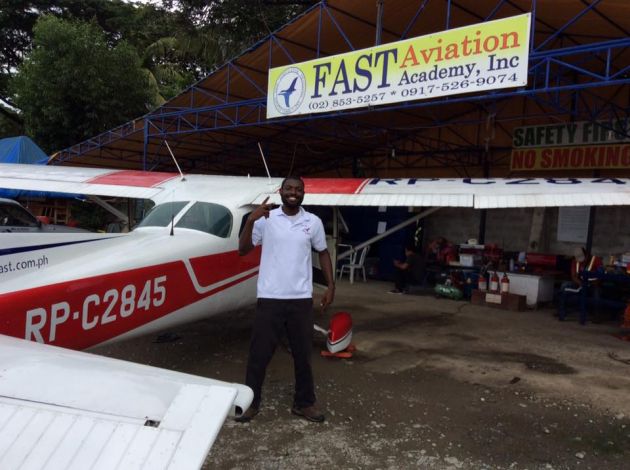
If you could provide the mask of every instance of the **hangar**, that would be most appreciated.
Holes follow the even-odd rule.
[[[598,122],[602,134],[615,130],[626,141],[629,92],[630,5],[622,0],[557,0],[553,2],[532,0],[322,0],[156,110],[53,155],[54,163],[154,170],[175,170],[165,142],[170,144],[184,172],[265,175],[257,143],[261,144],[273,176],[281,176],[290,171],[311,176],[319,175],[380,177],[411,176],[509,176],[528,171],[528,176],[557,175],[560,168],[563,176],[593,176],[592,166],[569,163],[586,157],[574,157],[558,149],[555,166],[525,166],[533,158],[532,149],[512,152],[514,135],[532,126],[550,125],[539,132],[558,133],[570,123]],[[269,69],[355,51],[519,15],[531,13],[526,85],[421,99],[411,95],[409,100],[379,105],[371,103],[345,110],[267,118],[267,86]],[[469,40],[470,50],[510,45],[507,36],[482,41],[473,34]],[[626,175],[628,165],[616,164],[597,170],[601,176]],[[455,53],[445,42],[439,51],[417,51],[407,62],[424,53]],[[453,68],[444,73],[457,74],[467,71]],[[409,73],[407,80],[421,79]],[[460,54],[468,45],[459,44]]]
[[[169,147],[184,172],[262,176],[268,167],[272,176],[287,175],[394,178],[399,177],[495,177],[618,178],[630,175],[630,146],[628,131],[628,102],[630,98],[630,4],[620,0],[377,0],[322,0],[156,110],[123,125],[56,153],[51,162],[61,164],[169,171],[176,171]],[[610,227],[623,227],[626,220],[625,207],[605,207],[596,214],[594,206],[577,212],[530,207],[479,211],[445,208],[425,221],[425,237],[444,235],[458,244],[475,237],[481,244],[491,242],[510,252],[529,251],[570,255],[576,242],[601,255],[616,255],[627,251],[630,238],[626,229],[611,233]],[[359,97],[359,104],[336,99],[337,109],[323,108],[313,101],[308,112],[278,113],[270,110],[270,99],[293,91],[290,81],[272,94],[267,90],[279,71],[305,63],[313,64],[316,88],[311,98],[319,97],[318,86],[331,88],[330,95],[365,89],[368,82],[390,85],[386,64],[393,54],[389,46],[418,38],[434,38],[427,47],[408,47],[397,59],[402,71],[397,84],[414,86],[399,93],[403,100],[381,101],[382,96]],[[357,238],[373,240],[379,221],[390,227],[411,219],[402,211],[385,215],[374,212],[355,214],[355,220],[374,220],[374,226]],[[485,80],[473,62],[460,59],[487,54],[489,69],[522,67],[523,81],[505,73]],[[517,39],[511,28],[498,29],[489,25],[529,15],[527,34]],[[380,272],[405,242],[401,237],[378,250]],[[434,78],[455,80],[459,90],[448,90],[430,95],[427,83]],[[580,220],[580,235],[556,236],[566,220]],[[524,55],[494,56],[495,50],[513,50],[519,45]],[[423,60],[432,65],[418,72],[412,67]],[[355,55],[354,70],[344,60]]]

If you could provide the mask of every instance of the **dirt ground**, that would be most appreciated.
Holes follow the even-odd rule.
[[[284,469],[307,468],[380,469],[630,469],[630,343],[614,337],[621,332],[616,322],[581,326],[573,319],[558,323],[552,309],[511,312],[426,296],[388,295],[389,284],[372,281],[354,284],[340,283],[333,309],[316,320],[324,327],[334,311],[350,311],[354,322],[355,357],[347,360],[321,358],[318,351],[326,346],[324,336],[317,332],[313,359],[319,405],[328,415],[324,424],[309,423],[290,414],[294,373],[289,352],[279,347],[268,370],[261,412],[251,423],[240,424],[228,419],[203,466],[209,469]],[[99,348],[93,352],[232,382],[243,382],[253,310],[215,318],[178,329],[176,341],[157,343],[152,336]]]

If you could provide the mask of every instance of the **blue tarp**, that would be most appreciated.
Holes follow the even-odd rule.
[[[2,139],[0,141],[0,163],[10,163],[29,164],[44,165],[48,162],[48,157],[28,136],[19,136]],[[26,198],[31,197],[37,197],[72,198],[76,197],[75,195],[35,191],[25,191],[6,189],[0,188],[0,197],[14,199],[20,197]]]
[[[48,156],[27,136],[21,136],[0,139],[0,163],[40,164],[46,164],[48,160]]]

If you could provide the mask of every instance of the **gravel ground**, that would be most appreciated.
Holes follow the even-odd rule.
[[[613,336],[622,332],[615,323],[581,326],[574,321],[558,322],[550,309],[511,312],[426,296],[386,295],[390,285],[373,281],[351,285],[340,282],[334,308],[316,319],[324,327],[331,313],[343,310],[353,315],[355,356],[348,360],[320,358],[319,350],[325,347],[324,337],[316,333],[313,359],[319,405],[328,414],[325,424],[309,423],[290,414],[293,374],[291,358],[285,347],[279,347],[268,370],[261,413],[250,423],[241,424],[228,419],[208,457],[204,469],[292,469],[296,468],[393,469],[411,468],[448,469],[630,469],[630,344]],[[99,348],[93,352],[233,382],[243,381],[253,310],[213,318],[172,331],[179,339],[157,344],[154,337],[145,337]]]

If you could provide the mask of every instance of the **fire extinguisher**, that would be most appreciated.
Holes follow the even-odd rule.
[[[509,291],[509,283],[510,283],[509,279],[506,274],[507,273],[504,273],[501,279],[500,286],[500,290],[502,294],[504,293],[508,293]]]
[[[499,278],[496,271],[494,271],[490,279],[490,291],[496,293],[500,292],[499,291]]]
[[[487,291],[487,286],[488,288],[486,273],[480,273],[478,280],[478,290],[483,292]]]

